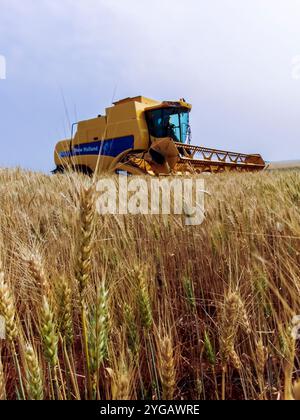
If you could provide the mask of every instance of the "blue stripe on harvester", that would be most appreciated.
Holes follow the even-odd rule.
[[[74,146],[71,152],[69,151],[60,153],[60,157],[63,158],[74,156],[98,155],[100,154],[103,156],[116,157],[123,152],[129,149],[134,149],[134,136],[128,136],[119,138],[100,141],[95,141],[91,143],[86,143]]]

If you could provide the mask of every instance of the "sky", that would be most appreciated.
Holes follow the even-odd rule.
[[[47,172],[54,169],[53,152],[57,141],[70,135],[70,123],[100,115],[113,101],[124,97],[141,95],[160,100],[175,100],[183,97],[193,105],[191,120],[194,144],[248,153],[261,153],[267,161],[300,159],[300,1],[294,0],[121,0],[0,0],[0,167],[20,167]],[[6,58],[6,79],[1,78],[1,64]]]

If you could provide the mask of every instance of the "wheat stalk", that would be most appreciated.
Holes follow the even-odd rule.
[[[0,358],[0,400],[6,400],[6,383],[3,366],[1,358],[1,355]]]
[[[93,388],[88,340],[87,313],[84,293],[91,279],[91,260],[93,245],[93,240],[95,225],[95,189],[93,185],[88,188],[82,188],[80,195],[80,230],[79,249],[76,274],[79,288],[81,303],[81,321],[83,346],[85,357],[88,394],[91,400],[93,397]]]
[[[285,378],[284,387],[284,397],[285,401],[294,400],[293,391],[293,387],[292,383],[293,379],[293,372],[295,355],[295,351],[296,343],[294,338],[289,334],[288,334],[286,338],[287,344],[285,366],[284,374]]]
[[[300,401],[300,379],[298,379],[298,380],[294,382],[292,391],[294,398],[294,400],[299,401]]]

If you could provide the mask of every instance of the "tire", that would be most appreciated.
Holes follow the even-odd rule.
[[[53,176],[54,175],[63,174],[65,173],[65,171],[64,167],[60,166],[57,166],[55,170],[52,171]]]
[[[82,165],[77,165],[76,167],[75,165],[74,171],[76,172],[87,176],[92,177],[93,173],[93,172],[88,166]]]

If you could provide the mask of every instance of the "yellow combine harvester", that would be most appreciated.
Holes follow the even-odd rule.
[[[83,121],[73,125],[71,139],[61,141],[56,145],[55,153],[56,173],[63,172],[67,170],[75,170],[89,174],[102,172],[111,173],[125,172],[134,175],[147,174],[156,175],[182,173],[220,172],[233,170],[238,171],[256,171],[265,169],[265,163],[260,155],[249,155],[191,145],[189,117],[192,107],[183,99],[176,102],[160,102],[139,96],[132,98],[128,98],[117,102],[111,107],[106,110],[106,115],[91,120]]]

